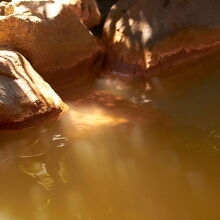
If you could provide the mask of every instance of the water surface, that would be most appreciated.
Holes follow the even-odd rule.
[[[106,80],[97,80],[95,88],[76,100],[72,97],[73,92],[71,87],[67,89],[66,99],[71,107],[70,112],[57,122],[14,134],[1,134],[0,139],[0,220],[148,220],[214,220],[220,219],[219,205],[220,201],[220,95],[220,67],[218,58],[212,57],[208,65],[205,60],[195,63],[176,74],[172,74],[168,77],[154,77],[149,83],[152,89],[140,95],[135,89],[126,89],[117,82]]]

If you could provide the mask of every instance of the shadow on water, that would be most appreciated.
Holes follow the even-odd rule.
[[[220,77],[218,59],[213,57],[211,63],[201,62],[193,65],[185,72],[167,77],[152,79],[149,83],[151,88],[146,95],[149,102],[137,102],[132,99],[132,90],[127,87],[123,90],[120,85],[108,82],[104,79],[98,80],[96,86],[81,98],[72,101],[69,94],[67,99],[71,109],[61,120],[47,125],[14,134],[0,134],[0,174],[2,178],[0,182],[0,219],[9,219],[24,220],[28,219],[83,220],[144,220],[148,219],[155,220],[185,219],[189,220],[214,219],[219,219],[218,207],[220,195],[220,180],[219,176],[220,156],[219,114],[220,106],[218,99]],[[71,87],[67,95],[72,92]]]

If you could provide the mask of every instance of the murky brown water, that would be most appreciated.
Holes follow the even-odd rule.
[[[207,66],[204,61],[193,64],[179,74],[162,79],[156,78],[152,79],[153,89],[148,93],[138,98],[136,92],[122,89],[123,85],[117,85],[113,93],[100,91],[114,83],[107,80],[98,80],[96,90],[77,101],[71,101],[71,91],[68,97],[69,103],[72,107],[70,112],[58,122],[16,134],[1,134],[0,139],[0,220],[148,220],[220,220],[220,113],[220,68],[219,61],[215,56],[212,63]]]

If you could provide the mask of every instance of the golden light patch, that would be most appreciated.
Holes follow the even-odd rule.
[[[113,126],[124,123],[128,121],[126,118],[120,118],[109,115],[101,109],[99,108],[96,108],[87,110],[82,109],[72,110],[70,112],[71,119],[77,124],[80,124],[94,127],[105,126]]]
[[[85,107],[83,108],[71,108],[70,110],[67,118],[68,124],[64,123],[66,128],[65,130],[69,133],[74,136],[80,136],[89,135],[94,132],[98,130],[100,130],[100,128],[112,127],[128,122],[128,118],[119,117],[112,115],[109,114],[102,109],[98,107],[87,108]],[[72,127],[73,129],[70,128]]]

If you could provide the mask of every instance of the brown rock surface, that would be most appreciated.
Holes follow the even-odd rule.
[[[46,77],[48,72],[51,73],[55,71],[61,72],[66,69],[73,67],[81,62],[95,58],[101,49],[99,44],[94,37],[70,8],[62,4],[52,1],[16,1],[9,4],[6,9],[6,16],[0,16],[0,45],[7,46],[15,49],[27,58],[35,69],[44,77]]]
[[[119,2],[113,6],[104,26],[104,37],[109,47],[109,51],[108,61],[109,69],[114,71],[137,75],[148,75],[149,72],[153,73],[161,69],[160,67],[168,67],[191,56],[196,57],[202,55],[202,52],[212,49],[216,50],[220,43],[220,1],[216,0],[194,0],[190,1],[186,0],[119,0]]]
[[[0,130],[4,129],[9,130],[24,128],[48,121],[52,119],[58,118],[67,108],[67,107],[52,89],[35,71],[25,58],[19,53],[12,50],[6,48],[0,47]]]
[[[87,26],[90,28],[91,28],[97,25],[101,22],[101,15],[96,0],[64,0],[60,1],[62,2],[70,7],[81,19],[85,24]]]
[[[7,6],[8,2],[4,1],[1,1],[0,4],[0,16],[5,15],[5,9]]]

